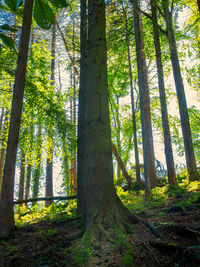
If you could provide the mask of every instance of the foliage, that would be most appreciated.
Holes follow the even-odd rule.
[[[53,203],[48,207],[47,208],[43,207],[44,206],[40,204],[35,205],[32,207],[27,209],[24,205],[22,206],[17,206],[15,210],[15,221],[17,226],[21,226],[32,223],[38,222],[42,220],[46,220],[47,219],[55,222],[64,221],[68,219],[68,218],[75,217],[76,215],[76,201],[72,200],[71,202],[67,203],[61,202],[60,204],[54,203]]]

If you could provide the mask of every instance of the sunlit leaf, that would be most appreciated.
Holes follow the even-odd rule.
[[[47,0],[35,0],[34,11],[34,17],[37,23],[41,28],[46,29],[50,29],[52,24],[54,23],[54,16],[53,11],[50,7]]]

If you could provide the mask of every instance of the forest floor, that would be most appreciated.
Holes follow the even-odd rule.
[[[87,251],[81,250],[80,238],[73,239],[74,234],[80,232],[79,219],[74,217],[65,216],[65,212],[62,212],[50,218],[45,217],[41,221],[34,223],[29,222],[24,226],[17,227],[13,238],[6,241],[0,241],[0,266],[3,267],[30,267],[35,266],[39,267],[58,266],[111,266],[130,266],[153,267],[151,266],[195,267],[200,266],[200,189],[192,190],[185,192],[172,193],[162,199],[158,192],[154,196],[154,200],[148,203],[136,202],[135,199],[142,199],[139,193],[135,193],[121,192],[121,198],[125,204],[142,218],[148,220],[155,228],[151,229],[142,223],[134,225],[134,229],[133,233],[110,242],[93,242],[90,249]],[[156,237],[157,230],[162,236]],[[18,216],[25,217],[28,212]]]

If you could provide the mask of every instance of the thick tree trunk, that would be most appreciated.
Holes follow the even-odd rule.
[[[23,150],[22,154],[21,159],[20,177],[19,190],[19,194],[18,201],[22,201],[24,198],[24,189],[25,173],[25,153]]]
[[[187,168],[189,176],[190,181],[193,181],[198,179],[199,175],[197,169],[196,163],[193,146],[191,132],[188,112],[183,82],[180,68],[179,61],[174,33],[173,29],[172,16],[171,12],[169,10],[169,1],[167,0],[162,0],[162,2],[164,10],[164,15],[167,28],[167,34],[172,65],[177,95],[179,106],[179,108],[181,123],[185,152]]]
[[[154,36],[154,44],[156,52],[156,59],[158,78],[159,89],[161,108],[162,118],[163,132],[164,136],[165,154],[167,167],[168,177],[168,181],[171,185],[175,183],[176,181],[176,176],[175,172],[174,163],[173,153],[171,139],[169,124],[168,119],[168,114],[166,100],[164,77],[162,61],[161,56],[161,50],[159,34],[158,26],[156,9],[156,5],[155,0],[151,0],[152,19]]]
[[[142,126],[143,148],[144,169],[146,198],[150,192],[150,188],[156,186],[156,175],[155,160],[153,144],[153,140],[151,120],[150,103],[149,89],[148,82],[147,70],[145,56],[143,51],[144,45],[142,38],[141,29],[141,23],[139,18],[139,14],[138,1],[131,0],[133,5],[134,13],[134,23],[135,39],[136,45],[137,63],[140,99],[141,120]]]
[[[123,7],[125,21],[126,33],[127,50],[128,56],[129,70],[130,88],[131,98],[132,116],[133,131],[134,141],[135,162],[136,176],[136,182],[139,184],[141,184],[140,168],[139,157],[138,147],[137,136],[136,117],[135,118],[134,95],[133,86],[132,71],[131,58],[129,41],[128,24],[126,12],[124,8]]]
[[[84,201],[85,190],[84,183],[85,172],[86,160],[85,154],[86,138],[86,97],[87,75],[87,25],[86,4],[86,0],[81,0],[81,32],[80,47],[81,51],[80,70],[80,84],[79,95],[78,118],[78,127],[77,150],[77,202],[78,214],[83,216],[84,207],[83,209]]]
[[[17,147],[21,117],[24,89],[28,52],[31,26],[32,18],[33,0],[25,0],[22,29],[17,66],[15,78],[15,83],[13,93],[12,106],[10,122],[8,141],[4,171],[2,187],[2,191],[0,205],[0,238],[7,236],[14,230],[14,224],[13,203],[14,181],[16,159]]]
[[[108,94],[107,81],[105,23],[105,4],[104,0],[88,0],[88,57],[86,107],[86,132],[85,147],[86,151],[85,158],[84,176],[83,178],[84,186],[83,195],[84,204],[82,205],[84,217],[84,223],[86,231],[83,240],[87,239],[89,241],[96,239],[106,240],[110,238],[114,231],[119,228],[123,231],[127,231],[127,221],[134,224],[140,220],[123,206],[116,194],[113,182],[112,147],[111,142],[111,134],[109,117]]]
[[[115,157],[120,168],[127,182],[129,190],[130,190],[132,185],[132,180],[131,182],[132,178],[131,177],[127,172],[125,167],[119,154],[118,153],[117,149],[116,148],[112,142],[112,151],[115,156]]]

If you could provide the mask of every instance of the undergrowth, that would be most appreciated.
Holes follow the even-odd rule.
[[[160,207],[166,207],[169,203],[169,199],[175,199],[177,200],[175,204],[172,203],[172,206],[179,207],[183,210],[185,210],[196,202],[200,200],[200,181],[189,182],[188,177],[184,176],[184,177],[181,176],[177,178],[179,182],[173,186],[166,185],[157,187],[152,189],[152,193],[150,198],[148,202],[145,202],[144,197],[144,190],[130,191],[132,192],[125,191],[119,186],[116,187],[117,193],[120,198],[125,205],[133,212],[139,213],[153,208]],[[68,202],[54,203],[47,208],[44,207],[44,205],[38,204],[30,208],[26,208],[25,205],[15,207],[15,220],[16,226],[23,226],[27,224],[34,223],[38,222],[42,220],[49,220],[54,222],[59,221],[64,221],[69,218],[75,217],[77,204],[76,200],[72,200]]]

